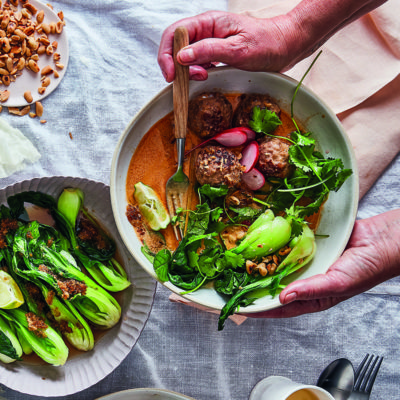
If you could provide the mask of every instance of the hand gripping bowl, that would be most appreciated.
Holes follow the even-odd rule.
[[[351,168],[354,172],[338,192],[331,193],[323,208],[322,214],[317,233],[330,235],[329,237],[317,238],[317,252],[312,262],[300,271],[286,278],[284,283],[326,272],[330,266],[343,252],[350,236],[356,216],[358,200],[358,175],[356,161],[351,144],[338,119],[325,103],[303,85],[297,94],[294,106],[294,117],[307,130],[311,131],[317,141],[321,153],[329,153],[329,156],[341,158],[346,168]],[[119,139],[112,162],[110,187],[112,206],[117,227],[127,248],[149,274],[157,279],[152,265],[141,252],[141,244],[136,235],[125,214],[127,205],[126,181],[129,164],[132,156],[141,139],[150,128],[173,108],[172,93],[172,85],[169,85],[144,106],[129,124]],[[298,82],[284,75],[277,73],[253,72],[240,71],[229,67],[221,67],[210,71],[208,80],[204,82],[190,82],[190,98],[207,91],[220,91],[226,93],[265,93],[274,98],[283,110],[290,114],[290,103]],[[220,310],[224,305],[226,300],[212,288],[206,287],[184,296],[188,300],[210,308]],[[281,306],[278,297],[267,296],[256,300],[252,305],[240,309],[247,313],[253,313],[275,308]],[[163,284],[178,295],[182,290],[169,282]]]
[[[122,313],[119,323],[107,331],[96,340],[92,351],[71,353],[65,365],[56,367],[41,361],[28,360],[18,361],[8,364],[0,363],[0,383],[14,390],[31,395],[43,397],[58,396],[64,396],[81,391],[95,384],[112,372],[124,359],[129,353],[138,339],[146,323],[152,307],[155,290],[155,282],[135,261],[123,245],[114,222],[110,204],[109,187],[102,183],[82,178],[57,176],[40,178],[19,182],[0,190],[0,204],[7,204],[7,198],[18,193],[28,191],[39,191],[50,195],[56,198],[66,187],[80,188],[85,193],[85,205],[116,242],[118,255],[123,264],[132,285],[118,295]]]

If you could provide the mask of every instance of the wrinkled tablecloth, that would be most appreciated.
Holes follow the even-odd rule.
[[[165,388],[188,395],[198,400],[246,400],[256,382],[269,375],[282,375],[304,383],[315,383],[322,369],[335,358],[347,357],[357,365],[367,353],[381,354],[385,357],[370,400],[398,400],[400,383],[400,351],[399,347],[400,325],[400,279],[396,278],[324,312],[283,320],[247,320],[239,326],[228,320],[222,333],[217,331],[217,316],[185,305],[169,302],[169,290],[158,285],[151,315],[137,343],[129,355],[115,371],[92,387],[65,399],[92,399],[121,390],[143,387]],[[10,116],[4,109],[1,116],[25,134],[39,150],[42,159],[9,177],[0,180],[0,188],[33,177],[60,175],[80,176],[108,183],[112,156],[118,139],[124,128],[141,107],[166,85],[156,62],[158,44],[164,29],[176,20],[211,9],[227,10],[226,0],[206,0],[198,3],[179,0],[159,0],[155,2],[128,0],[97,0],[87,1],[61,0],[51,2],[56,11],[63,9],[70,48],[70,58],[66,75],[56,91],[43,101],[46,124],[42,125],[36,118]],[[358,217],[365,218],[400,206],[399,193],[400,158],[396,157],[361,202]],[[1,386],[0,397],[9,400],[33,398]]]

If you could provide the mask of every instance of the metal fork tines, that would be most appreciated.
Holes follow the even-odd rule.
[[[381,365],[383,360],[383,357],[371,355],[367,354],[359,366],[355,374],[355,383],[352,394],[348,400],[354,400],[358,399],[361,400],[365,400],[369,399],[373,386]]]
[[[187,193],[189,185],[189,179],[183,171],[183,165],[184,147],[185,141],[181,139],[177,139],[178,161],[178,167],[176,172],[168,181],[166,187],[166,193],[168,210],[171,217],[172,218],[177,215],[177,210],[180,208],[185,210],[187,205]],[[182,224],[178,218],[177,222],[173,224],[174,233],[178,242],[183,237]]]

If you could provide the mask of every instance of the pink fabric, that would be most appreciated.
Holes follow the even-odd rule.
[[[328,40],[321,48],[322,54],[305,79],[304,84],[323,99],[339,117],[353,145],[359,166],[360,182],[360,199],[365,194],[397,154],[400,148],[400,92],[399,88],[400,52],[400,1],[389,1],[377,9],[345,27]],[[298,4],[300,0],[229,0],[229,11],[239,12],[260,18],[272,17],[290,11]],[[315,56],[313,54],[285,73],[299,81]]]

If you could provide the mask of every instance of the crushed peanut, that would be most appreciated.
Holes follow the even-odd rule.
[[[40,72],[42,76],[53,74],[55,78],[59,78],[59,73],[55,71],[55,67],[59,70],[64,68],[64,65],[59,62],[61,58],[59,53],[54,53],[58,46],[58,42],[49,38],[48,34],[61,34],[65,24],[63,12],[61,11],[57,14],[59,19],[57,22],[45,23],[45,10],[39,10],[27,0],[14,0],[0,1],[0,84],[8,86],[20,76],[25,68],[28,69],[36,74]],[[13,107],[9,112],[13,114],[19,115],[40,116],[38,113],[31,113],[28,106],[20,109]],[[40,71],[38,64],[41,55],[53,57],[54,66],[48,65]],[[39,94],[44,94],[47,86],[51,83],[50,78],[42,80],[41,85],[38,89]],[[6,102],[10,95],[10,90],[0,90],[0,102]],[[24,96],[27,103],[31,103],[33,99],[32,95],[29,91],[25,91]],[[51,5],[48,6],[52,9]]]
[[[24,94],[24,97],[27,102],[30,103],[34,100],[33,99],[32,95],[30,91],[26,91]]]
[[[35,108],[36,114],[39,118],[40,117],[43,115],[43,104],[42,106],[41,102],[37,102],[35,104]]]

